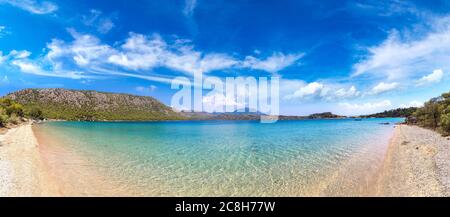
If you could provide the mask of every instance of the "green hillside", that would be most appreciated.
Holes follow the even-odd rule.
[[[132,120],[136,121],[153,120],[173,120],[182,119],[184,118],[167,106],[152,97],[141,96],[137,96],[126,94],[109,93],[93,91],[77,90],[72,90],[57,88],[47,88],[45,89],[24,89],[7,95],[6,97],[15,101],[21,104],[28,109],[34,108],[42,111],[42,117],[50,119],[75,120],[98,120],[102,121],[115,120]]]

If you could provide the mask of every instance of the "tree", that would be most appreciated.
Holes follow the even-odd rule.
[[[37,120],[41,120],[43,119],[43,115],[42,111],[38,108],[37,107],[33,107],[27,111],[27,116],[32,119]]]

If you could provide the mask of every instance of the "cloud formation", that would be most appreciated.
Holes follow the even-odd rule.
[[[217,53],[213,52],[207,53],[196,50],[189,40],[176,40],[173,42],[168,42],[156,33],[150,36],[134,33],[130,33],[128,38],[122,44],[116,43],[112,46],[101,42],[99,38],[89,34],[82,34],[72,29],[67,29],[74,40],[68,42],[58,39],[53,39],[47,46],[47,53],[40,58],[32,60],[28,58],[25,60],[15,62],[12,64],[18,66],[21,71],[38,75],[51,76],[52,70],[60,76],[65,75],[61,72],[68,72],[67,78],[78,78],[86,76],[90,73],[111,75],[128,76],[140,78],[153,69],[162,67],[192,75],[195,73],[207,73],[213,71],[233,68],[237,69],[246,68],[264,70],[271,72],[284,69],[298,60],[300,56],[292,54],[285,54],[277,52],[263,60],[252,57],[250,62],[248,57],[242,60],[224,53]]]
[[[0,3],[5,3],[21,9],[29,12],[35,14],[47,14],[55,12],[58,8],[58,6],[57,5],[53,3],[48,1],[28,0],[0,0]]]
[[[402,35],[399,31],[395,30],[391,31],[388,38],[380,45],[368,48],[368,55],[358,63],[353,66],[353,76],[359,76],[364,74],[368,74],[374,76],[384,77],[390,80],[409,78],[437,68],[446,69],[450,69],[450,18],[446,17],[434,21],[433,29],[421,37],[412,39],[405,34]]]
[[[91,9],[88,15],[86,15],[82,16],[82,21],[86,26],[90,26],[96,28],[97,31],[103,34],[105,34],[109,32],[115,25],[110,17],[104,16],[103,17],[103,12],[99,10]]]
[[[185,6],[183,10],[183,14],[186,16],[191,16],[193,13],[197,5],[197,0],[185,0]]]
[[[279,53],[273,53],[273,55],[268,57],[267,58],[262,60],[252,56],[247,56],[243,62],[243,66],[246,67],[257,70],[261,70],[273,73],[275,73],[293,64],[303,57],[305,55],[302,53],[294,54],[290,54],[286,55],[278,52]]]
[[[382,82],[373,87],[370,93],[373,94],[378,94],[390,91],[396,89],[399,85],[400,84],[396,82],[388,83]]]
[[[398,107],[403,108],[417,107],[421,107],[425,104],[424,103],[416,100],[412,100],[414,101],[411,101],[406,104],[402,104]]]
[[[362,104],[353,103],[355,104],[347,103],[339,103],[338,105],[343,108],[344,108],[346,112],[354,114],[367,114],[376,112],[385,109],[389,109],[392,105],[391,101],[389,100],[381,100],[383,101],[374,102],[360,103]]]
[[[437,83],[441,81],[444,75],[443,70],[439,69],[435,70],[430,74],[424,76],[417,81],[417,85],[420,86],[426,85],[428,84]]]
[[[354,85],[347,88],[345,87],[340,87],[340,85],[334,84],[326,84],[319,82],[312,82],[300,86],[296,88],[295,87],[291,89],[289,94],[285,95],[284,99],[290,100],[295,99],[300,100],[315,99],[320,98],[318,99],[323,99],[327,101],[333,101],[343,99],[355,98],[361,95],[360,91],[358,91]],[[283,85],[284,81],[283,80],[281,85]]]

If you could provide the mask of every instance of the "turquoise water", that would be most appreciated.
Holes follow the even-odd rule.
[[[370,190],[370,181],[380,166],[391,134],[394,129],[393,125],[403,119],[365,119],[361,121],[350,119],[342,120],[318,120],[280,121],[274,124],[264,124],[254,121],[184,121],[162,122],[50,122],[38,125],[35,130],[45,147],[44,152],[50,165],[55,165],[55,176],[68,188],[75,188],[66,192],[94,195],[122,194],[129,195],[168,196],[276,196],[319,195],[360,195]],[[380,125],[388,121],[391,125]]]

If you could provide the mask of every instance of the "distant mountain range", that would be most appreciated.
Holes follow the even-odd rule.
[[[242,112],[211,113],[201,112],[177,112],[152,97],[142,96],[138,96],[127,94],[112,93],[84,90],[73,90],[58,88],[45,88],[41,89],[26,89],[8,94],[6,97],[11,99],[21,104],[26,108],[37,108],[41,110],[43,117],[48,119],[102,121],[128,120],[133,121],[160,120],[259,120],[263,114],[259,112],[252,112],[248,111]],[[329,119],[346,118],[346,116],[335,115],[330,112],[325,112],[304,116],[287,116],[283,115],[279,116],[279,120],[325,119]],[[393,117],[409,114],[411,111],[396,110],[395,112],[386,112],[373,115],[360,116],[364,118],[371,117],[386,117],[390,115]]]

